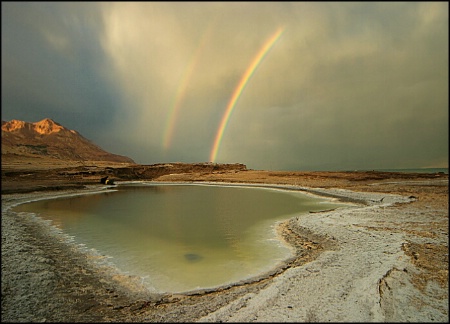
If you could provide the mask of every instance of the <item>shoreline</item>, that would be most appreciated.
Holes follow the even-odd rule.
[[[234,183],[192,182],[188,183],[178,182],[167,182],[135,181],[129,182],[123,181],[117,182],[115,186],[108,186],[87,188],[83,190],[64,190],[48,193],[35,193],[21,194],[21,198],[11,198],[9,202],[2,203],[3,211],[17,214],[19,213],[12,210],[21,204],[43,200],[54,199],[64,197],[72,197],[81,195],[100,194],[107,192],[109,190],[115,190],[118,186],[130,184],[163,185],[193,185],[227,187],[262,188],[270,190],[300,192],[304,195],[331,201],[336,201],[343,206],[329,210],[315,211],[309,213],[318,213],[351,208],[358,208],[357,201],[359,205],[366,204],[364,198],[350,199],[343,196],[322,193],[306,188],[295,186],[242,183],[238,184]],[[272,277],[280,273],[291,266],[296,260],[302,256],[302,250],[289,239],[289,223],[292,218],[281,221],[277,221],[273,224],[277,238],[281,244],[286,245],[291,251],[291,256],[283,260],[275,267],[259,274],[231,283],[221,285],[209,288],[201,288],[179,292],[147,292],[151,297],[175,294],[194,295],[209,293],[228,289],[232,287],[245,285],[261,281]],[[37,222],[46,228],[46,232],[56,240],[62,241],[82,253],[86,254],[87,258],[100,260],[100,262],[94,262],[92,266],[101,272],[101,268],[108,269],[104,272],[112,273],[116,276],[123,276],[124,272],[120,270],[112,263],[104,262],[101,260],[111,258],[106,255],[102,256],[97,250],[86,248],[84,244],[74,243],[72,237],[53,225],[50,221],[44,220],[37,215],[31,212],[20,212],[24,217],[31,218],[33,222]],[[132,275],[133,281],[139,280],[139,276]],[[352,203],[340,201],[340,199],[345,200],[352,200]],[[146,289],[142,284],[142,288],[136,290],[145,291]],[[136,284],[132,285],[136,289]]]
[[[389,223],[390,217],[416,200],[402,195],[374,192],[359,192],[341,188],[314,188],[279,184],[273,187],[282,186],[315,194],[319,193],[367,202],[363,207],[341,209],[294,217],[278,226],[278,231],[298,251],[299,256],[285,268],[250,283],[241,283],[233,286],[181,294],[149,295],[136,289],[139,283],[135,278],[99,272],[80,251],[74,251],[63,242],[57,242],[32,220],[22,217],[12,217],[8,208],[25,197],[54,196],[55,192],[2,195],[2,235],[2,255],[2,317],[7,321],[197,321],[303,321],[307,320],[334,321],[448,321],[448,282],[441,288],[432,286],[433,294],[442,298],[435,300],[415,287],[411,278],[417,270],[404,248],[408,242],[402,233],[380,229],[379,222]],[[424,299],[428,305],[417,310],[404,301],[419,295],[425,295]],[[398,303],[402,312],[388,309],[392,303]],[[63,280],[65,276],[79,280],[78,285]],[[367,268],[364,273],[355,268],[355,256],[361,268]],[[22,292],[13,286],[19,282],[25,284]],[[60,260],[51,256],[56,251],[60,251]],[[47,302],[43,304],[35,299],[44,296]],[[379,264],[370,266],[370,260],[378,260]],[[358,286],[367,287],[368,293],[364,293]],[[436,184],[431,180],[427,180],[427,186]],[[421,210],[412,215],[420,218]],[[29,287],[40,287],[35,291],[30,291]],[[318,286],[323,288],[320,294],[316,291]],[[441,245],[446,243],[440,239],[436,242]],[[232,185],[247,185],[244,183],[232,183]],[[364,305],[355,308],[358,301]],[[217,182],[213,185],[222,185],[226,183]],[[411,213],[411,208],[406,207],[407,213]],[[42,275],[36,279],[36,272]],[[341,273],[335,269],[346,270]],[[388,184],[395,187],[400,184]],[[274,184],[257,184],[262,186]],[[448,209],[446,213],[448,223]]]

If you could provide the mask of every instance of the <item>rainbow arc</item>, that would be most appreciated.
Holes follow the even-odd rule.
[[[256,70],[268,53],[273,47],[284,31],[285,27],[279,27],[274,34],[271,35],[265,42],[261,48],[257,53],[246,70],[242,76],[229,101],[219,126],[210,155],[209,162],[215,162],[217,157],[218,152],[223,138],[224,132],[229,121],[231,115],[235,107],[238,100],[249,81]]]
[[[200,60],[201,55],[214,29],[214,23],[211,23],[208,27],[204,32],[200,38],[199,44],[191,56],[190,60],[185,69],[182,76],[178,87],[176,93],[173,103],[170,108],[167,116],[166,123],[164,129],[162,144],[166,152],[171,145],[174,133],[175,126],[178,118],[179,112],[187,92],[188,86],[191,79],[194,71],[198,64]]]

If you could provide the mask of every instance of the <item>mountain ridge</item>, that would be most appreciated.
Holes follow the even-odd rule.
[[[108,152],[84,137],[80,133],[75,130],[71,130],[49,118],[36,122],[30,122],[14,119],[10,121],[2,121],[2,158],[16,158],[25,157],[48,158],[60,160],[75,161],[105,161],[121,163],[135,163],[131,158],[124,156]]]

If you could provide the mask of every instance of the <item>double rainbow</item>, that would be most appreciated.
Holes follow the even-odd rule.
[[[210,162],[215,162],[218,153],[225,129],[238,100],[244,89],[247,84],[257,68],[260,64],[264,58],[280,37],[284,31],[284,27],[279,27],[276,31],[272,36],[268,38],[251,62],[251,63],[245,72],[242,76],[236,88],[233,93],[231,98],[228,104],[225,112],[221,120],[219,128],[216,135],[212,149],[210,153]]]

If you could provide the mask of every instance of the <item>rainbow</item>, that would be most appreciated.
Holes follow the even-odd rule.
[[[172,139],[176,122],[180,108],[187,91],[188,85],[195,67],[199,61],[200,55],[206,43],[210,36],[214,24],[210,24],[209,26],[201,36],[199,44],[194,52],[191,56],[189,63],[186,67],[184,71],[176,93],[175,98],[167,116],[162,145],[166,151],[171,144]]]
[[[275,33],[269,38],[266,41],[255,57],[254,57],[249,66],[239,81],[238,85],[234,91],[230,100],[228,104],[219,126],[210,155],[210,162],[215,162],[220,145],[223,137],[224,131],[226,127],[235,106],[238,100],[249,80],[252,76],[257,68],[260,64],[264,58],[280,37],[284,31],[284,27],[279,27]]]

